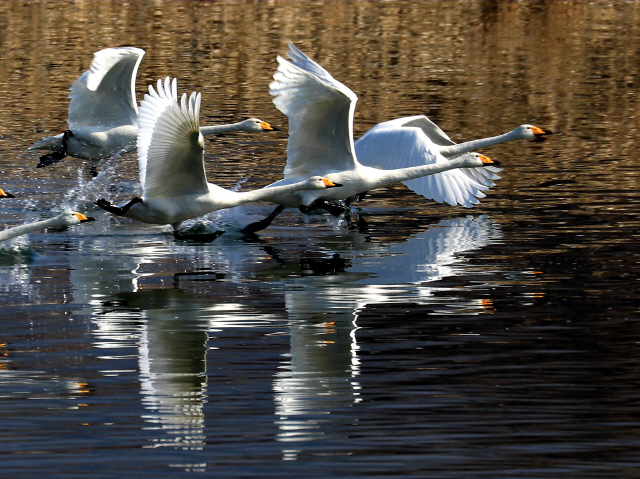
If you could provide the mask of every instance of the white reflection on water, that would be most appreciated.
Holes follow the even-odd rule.
[[[203,405],[206,401],[206,357],[208,337],[207,332],[208,324],[199,309],[185,309],[184,297],[171,298],[172,293],[180,295],[180,290],[160,291],[163,299],[153,307],[143,312],[144,317],[139,345],[139,361],[142,403],[150,413],[144,417],[145,421],[151,424],[148,429],[163,432],[152,439],[153,447],[172,446],[188,449],[200,449],[205,445]]]
[[[207,401],[207,384],[206,357],[208,351],[218,349],[209,345],[209,334],[224,329],[242,327],[255,327],[261,324],[268,324],[272,318],[268,315],[246,313],[244,305],[237,303],[213,303],[176,288],[141,290],[117,294],[123,302],[118,306],[128,311],[113,311],[106,315],[95,314],[97,346],[113,348],[126,346],[134,339],[137,344],[141,401],[148,413],[142,417],[149,424],[145,429],[153,432],[150,447],[172,447],[188,450],[200,450],[206,444],[204,406]],[[191,470],[204,468],[203,464],[193,465],[179,465]],[[131,311],[140,316],[139,322],[131,323]],[[110,325],[115,318],[118,326]]]
[[[361,233],[353,233],[348,243],[336,243],[338,250],[329,252],[325,243],[321,248],[325,257],[273,261],[274,268],[256,271],[256,265],[263,263],[274,250],[229,239],[207,248],[191,247],[153,238],[99,237],[80,242],[78,254],[72,256],[71,278],[74,286],[74,301],[93,308],[95,347],[113,350],[101,358],[109,361],[104,375],[119,374],[115,362],[126,348],[136,348],[138,361],[141,401],[144,408],[145,430],[152,432],[149,447],[170,447],[200,451],[207,444],[204,407],[208,399],[207,352],[215,348],[210,345],[212,332],[242,327],[253,328],[273,323],[275,317],[260,312],[241,291],[245,278],[274,277],[283,289],[291,347],[273,378],[277,440],[287,444],[282,450],[283,459],[296,459],[304,442],[333,435],[339,436],[355,424],[354,414],[341,414],[360,402],[361,385],[358,381],[361,365],[358,356],[357,323],[360,312],[370,304],[409,301],[429,302],[433,290],[428,284],[445,277],[451,277],[464,272],[459,254],[501,240],[501,232],[486,216],[470,217],[441,221],[435,226],[398,244],[369,243]],[[224,284],[232,288],[222,302],[206,295],[196,295],[180,289],[180,281],[170,287],[141,287],[141,281],[154,275],[145,267],[185,253],[198,257],[200,265],[212,263],[225,274]],[[462,307],[470,311],[484,311],[480,300],[468,299]],[[113,241],[119,242],[118,255],[99,253],[113,249]],[[303,275],[290,276],[296,261]],[[215,354],[236,354],[228,349]]]
[[[275,377],[273,386],[276,405],[276,422],[279,428],[278,440],[287,443],[310,441],[342,430],[353,422],[353,416],[334,414],[359,403],[361,386],[356,379],[360,372],[356,332],[359,311],[369,304],[405,301],[410,294],[414,301],[427,301],[432,291],[425,283],[456,275],[458,270],[455,265],[462,261],[457,254],[479,248],[501,239],[501,231],[484,216],[476,218],[470,217],[441,221],[436,227],[411,237],[404,243],[390,245],[374,255],[360,255],[345,261],[344,272],[325,276],[312,276],[286,280],[285,300],[288,315],[291,350]],[[284,448],[283,459],[295,460],[301,449]],[[466,305],[468,310],[484,310],[481,300],[470,299]],[[338,258],[333,256],[334,267],[339,270]]]
[[[0,266],[0,292],[15,292],[25,294],[29,294],[31,288],[30,283],[31,274],[29,266],[24,264],[13,264],[15,265],[4,266]]]

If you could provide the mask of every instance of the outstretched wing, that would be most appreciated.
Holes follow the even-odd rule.
[[[372,128],[355,143],[356,154],[359,162],[364,165],[387,170],[410,167],[439,162],[448,161],[445,157],[437,153],[437,149],[421,128],[402,125],[394,120]],[[486,196],[482,192],[494,185],[493,180],[501,178],[496,174],[501,169],[494,167],[483,167],[479,168],[459,168],[403,182],[408,188],[425,197],[441,203],[445,202],[451,205],[459,204],[468,207],[478,203],[478,199]]]
[[[204,141],[199,129],[199,116],[201,100],[200,93],[192,93],[188,100],[186,94],[182,95],[180,103],[178,103],[177,80],[166,77],[164,84],[158,79],[157,92],[151,85],[140,106],[139,119],[139,130],[137,143],[140,168],[140,179],[143,190],[143,199],[154,197],[168,197],[192,194],[206,194],[208,190],[204,165]]]
[[[71,130],[87,127],[103,126],[108,129],[126,125],[136,125],[138,112],[135,96],[135,83],[137,71],[145,52],[141,49],[130,47],[104,49],[95,53],[89,70],[82,74],[71,86],[70,101],[68,116],[68,125]]]
[[[421,129],[429,140],[439,146],[450,146],[455,144],[442,129],[441,129],[427,117],[424,115],[417,115],[415,116],[401,118],[381,123],[371,129],[379,127],[381,128],[392,127],[415,127]]]
[[[289,137],[287,149],[287,162],[284,172],[285,178],[300,175],[312,175],[334,170],[340,171],[350,169],[355,165],[353,142],[353,117],[357,96],[348,88],[331,77],[329,73],[306,56],[290,43],[288,55],[293,59],[293,63],[278,56],[279,66],[270,85],[270,93],[274,96],[273,101],[275,105],[289,119]]]

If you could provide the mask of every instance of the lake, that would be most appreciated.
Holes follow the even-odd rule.
[[[50,477],[152,477],[202,475],[216,477],[432,477],[444,478],[637,477],[640,445],[640,177],[637,154],[640,137],[640,2],[423,1],[229,2],[15,1],[0,3],[0,157],[1,187],[17,198],[0,200],[0,229],[49,217],[71,207],[96,218],[92,224],[43,231],[3,244],[0,251],[0,399],[2,475]],[[93,180],[86,161],[70,158],[50,167],[35,169],[40,153],[26,149],[38,139],[67,129],[68,88],[89,66],[94,52],[110,46],[135,46],[146,50],[136,81],[137,99],[159,78],[178,76],[180,92],[202,92],[202,124],[229,123],[256,116],[283,130],[265,134],[233,133],[206,138],[205,159],[209,180],[228,188],[257,189],[281,178],[286,159],[287,120],[273,104],[267,87],[290,40],[358,95],[354,126],[356,138],[381,121],[424,113],[457,142],[501,134],[525,122],[555,131],[546,141],[515,141],[481,151],[503,163],[502,179],[471,209],[432,202],[399,185],[371,192],[346,215],[303,214],[289,208],[255,238],[244,238],[238,229],[268,214],[274,205],[255,203],[190,220],[187,226],[228,232],[208,245],[174,240],[170,229],[112,216],[92,205],[101,196],[123,203],[140,190],[135,152],[106,160]]]

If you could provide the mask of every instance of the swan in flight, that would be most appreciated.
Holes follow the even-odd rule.
[[[12,194],[6,192],[0,188],[0,198],[14,198],[16,197]]]
[[[472,152],[449,160],[436,151],[428,152],[428,164],[392,169],[380,169],[361,164],[356,157],[353,136],[353,119],[357,96],[347,87],[333,78],[327,71],[289,43],[288,55],[291,61],[278,56],[278,68],[270,85],[270,92],[274,97],[273,101],[277,108],[289,118],[289,138],[287,148],[287,160],[283,179],[266,187],[271,188],[294,183],[312,175],[320,175],[344,186],[338,189],[323,191],[304,191],[293,194],[281,194],[276,196],[274,202],[280,204],[267,218],[249,225],[242,230],[247,234],[266,228],[285,207],[297,207],[304,213],[317,209],[324,209],[337,216],[349,208],[335,202],[356,196],[374,189],[459,168],[469,168],[474,178],[484,178],[487,174],[482,167],[500,164],[483,155]],[[453,191],[452,195],[462,198],[464,192],[454,182],[440,182]],[[479,182],[474,181],[470,184],[481,186]]]
[[[507,133],[497,136],[456,144],[436,125],[424,115],[417,115],[388,121],[375,125],[355,142],[356,155],[361,164],[379,169],[390,169],[416,166],[430,162],[434,151],[449,159],[479,149],[514,140],[525,139],[541,139],[554,132],[531,125],[522,125]],[[417,193],[441,203],[445,202],[451,205],[459,204],[468,207],[478,203],[478,198],[486,196],[481,192],[494,185],[493,180],[499,179],[497,168],[488,167],[481,169],[458,169],[404,182],[407,187]]]
[[[184,234],[179,231],[182,222],[220,209],[229,208],[253,201],[271,201],[275,195],[284,194],[294,195],[300,190],[325,190],[342,186],[320,176],[308,175],[286,185],[243,192],[234,192],[207,182],[204,164],[204,139],[198,124],[202,94],[193,92],[188,99],[185,93],[178,102],[177,81],[167,77],[164,83],[158,79],[157,92],[151,85],[140,106],[139,119],[140,128],[137,142],[141,184],[143,193],[141,198],[136,197],[121,207],[114,206],[103,198],[95,202],[99,207],[114,214],[153,224],[170,224],[173,228],[175,238],[209,242],[225,232],[219,231],[209,234]]]
[[[70,226],[92,221],[96,220],[81,213],[67,211],[55,217],[49,219],[22,225],[0,231],[0,242],[8,240],[22,235],[52,227]]]
[[[138,131],[138,111],[135,92],[136,73],[146,51],[133,47],[106,48],[95,53],[89,70],[83,73],[71,86],[68,120],[68,130],[53,137],[47,137],[29,147],[28,150],[53,150],[52,153],[42,156],[37,167],[44,167],[55,163],[69,156],[96,161],[109,158],[116,154],[134,150]],[[200,129],[203,136],[236,131],[257,132],[278,130],[262,120],[252,118],[232,124],[205,126]],[[96,174],[94,164],[91,173]]]

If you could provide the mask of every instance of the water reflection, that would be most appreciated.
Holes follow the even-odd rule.
[[[104,370],[105,376],[123,371],[112,363],[124,358],[118,353],[125,348],[136,347],[138,361],[141,401],[148,414],[141,416],[148,425],[144,429],[151,432],[148,447],[172,447],[185,450],[201,450],[206,443],[204,406],[207,401],[207,351],[217,348],[210,345],[210,335],[225,329],[244,327],[255,327],[260,324],[268,324],[271,319],[270,315],[248,310],[244,304],[226,301],[226,296],[220,301],[182,290],[177,283],[171,288],[140,288],[136,280],[127,282],[132,291],[108,294],[93,292],[94,297],[100,298],[95,307],[93,317],[96,347],[114,352],[101,356],[111,362]],[[203,464],[183,464],[179,466],[191,470],[201,470]],[[131,258],[132,264],[140,264],[142,258]],[[132,274],[144,275],[134,268]]]
[[[356,228],[334,242],[331,235],[319,235],[301,249],[290,250],[268,240],[247,244],[231,235],[213,247],[178,245],[161,235],[96,237],[79,241],[79,254],[71,256],[71,275],[74,302],[90,307],[95,345],[103,351],[101,358],[109,362],[103,369],[105,376],[124,373],[131,348],[136,351],[143,415],[150,448],[168,447],[195,452],[207,448],[206,411],[214,376],[207,369],[207,353],[233,357],[241,353],[230,344],[216,340],[219,333],[245,327],[258,332],[263,325],[289,334],[288,350],[271,379],[278,441],[286,444],[282,449],[283,459],[296,459],[305,443],[325,437],[346,437],[357,422],[357,415],[348,412],[361,401],[359,348],[357,338],[359,312],[371,305],[406,301],[430,302],[433,281],[458,274],[465,269],[460,254],[501,240],[501,230],[485,216],[467,217],[441,221],[428,229],[393,243],[372,241],[365,228]],[[175,268],[172,257],[193,256],[196,250],[199,256],[191,271]],[[286,322],[270,311],[269,303],[284,303]],[[482,301],[466,299],[465,309],[483,311]],[[105,254],[117,243],[122,247],[116,255]],[[181,466],[190,469],[205,468],[200,462]]]
[[[361,387],[357,380],[360,370],[356,332],[359,312],[368,305],[407,301],[428,302],[431,291],[428,283],[457,274],[456,264],[461,262],[460,253],[482,247],[501,238],[501,231],[485,217],[469,217],[442,221],[432,228],[409,238],[403,244],[375,245],[367,242],[363,234],[355,233],[354,246],[359,247],[361,253],[344,260],[339,254],[326,254],[325,263],[316,257],[317,268],[306,257],[300,259],[306,276],[285,280],[285,297],[290,339],[290,351],[274,378],[274,390],[279,440],[292,446],[283,449],[283,459],[296,460],[303,442],[339,435],[343,437],[349,434],[348,428],[356,424],[355,415],[344,412],[359,402]],[[485,311],[482,300],[467,300],[466,310]],[[380,248],[372,256],[371,251]]]
[[[125,307],[141,311],[142,319],[138,349],[142,404],[150,412],[143,418],[149,425],[147,429],[155,431],[151,447],[171,446],[192,449],[201,449],[205,443],[203,406],[206,400],[206,357],[209,325],[206,315],[202,314],[201,305],[191,296],[178,289],[165,289],[119,295]]]
[[[31,276],[29,266],[25,264],[13,264],[7,265],[0,263],[0,292],[5,293],[19,293],[28,294],[30,289],[30,280]]]

